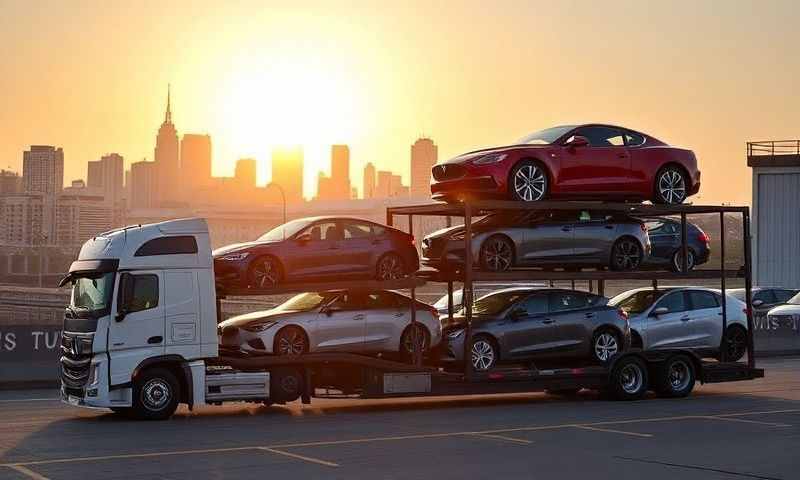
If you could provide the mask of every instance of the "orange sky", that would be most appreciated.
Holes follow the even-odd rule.
[[[152,157],[156,131],[162,120],[167,82],[173,85],[173,117],[179,133],[210,133],[213,139],[215,175],[231,175],[236,158],[254,156],[260,161],[260,181],[269,179],[269,151],[274,144],[302,143],[306,150],[306,195],[314,195],[316,171],[327,168],[330,143],[351,145],[351,177],[360,188],[362,166],[367,162],[408,175],[409,145],[423,132],[439,144],[440,160],[474,148],[509,142],[533,130],[559,123],[603,121],[640,129],[670,143],[695,149],[703,172],[703,189],[697,202],[750,202],[750,176],[744,160],[746,140],[800,138],[800,54],[800,9],[791,1],[636,2],[545,1],[445,2],[371,2],[196,2],[171,1],[101,2],[0,0],[0,167],[21,170],[22,152],[29,144],[53,144],[65,148],[66,182],[86,176],[86,162],[110,151],[122,153],[128,163]]]

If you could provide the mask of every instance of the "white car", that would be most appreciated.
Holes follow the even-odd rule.
[[[233,317],[219,324],[218,331],[222,348],[252,354],[296,355],[320,352],[369,353],[399,353],[405,356],[413,351],[414,341],[425,350],[437,345],[442,339],[441,326],[436,309],[422,302],[416,301],[416,331],[411,324],[411,298],[393,291],[382,290],[370,292],[332,291],[317,293],[303,293],[270,310],[255,312]]]
[[[700,287],[666,287],[657,289],[647,288],[634,289],[620,294],[610,300],[609,304],[623,309],[629,316],[633,348],[652,349],[679,348],[695,350],[699,355],[719,356],[722,333],[722,299],[720,290]],[[737,361],[743,357],[747,347],[747,324],[745,304],[730,295],[726,295],[727,330],[726,341],[726,361]]]
[[[766,328],[775,329],[785,327],[797,332],[800,327],[800,292],[785,304],[772,308],[767,314],[767,319]]]

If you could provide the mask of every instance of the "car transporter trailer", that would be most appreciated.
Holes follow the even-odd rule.
[[[421,271],[407,278],[383,282],[372,281],[287,285],[264,291],[243,290],[229,291],[226,295],[260,295],[309,291],[346,290],[407,289],[414,301],[416,289],[427,282],[447,283],[449,301],[448,315],[453,316],[453,286],[455,282],[463,283],[465,326],[464,359],[470,358],[473,286],[477,282],[552,281],[556,280],[596,282],[598,294],[603,295],[606,280],[649,280],[656,289],[659,280],[719,280],[724,299],[727,279],[743,278],[745,283],[748,327],[747,363],[727,362],[724,357],[726,339],[723,335],[719,361],[707,361],[689,350],[673,349],[649,351],[631,350],[618,354],[606,365],[599,365],[539,370],[532,366],[497,367],[487,372],[474,372],[471,361],[465,361],[461,372],[444,371],[435,360],[424,366],[422,355],[417,353],[412,364],[357,354],[331,353],[313,353],[296,357],[262,356],[244,358],[223,354],[207,363],[246,372],[270,371],[271,377],[271,401],[281,402],[301,398],[308,403],[312,397],[342,397],[381,398],[403,396],[434,396],[547,391],[575,391],[582,388],[604,390],[621,399],[639,399],[650,389],[667,396],[685,396],[692,390],[672,391],[667,378],[674,359],[690,360],[692,379],[704,383],[745,380],[763,377],[764,371],[755,367],[752,335],[749,207],[677,205],[673,206],[579,202],[546,202],[526,203],[503,201],[464,201],[456,204],[438,203],[387,208],[387,225],[396,226],[396,217],[408,217],[408,233],[413,234],[414,216],[432,216],[464,219],[465,260],[463,268],[455,272]],[[597,210],[619,212],[637,216],[680,216],[682,225],[683,271],[562,271],[514,270],[503,272],[475,271],[471,246],[473,218],[501,211]],[[687,217],[691,214],[717,214],[721,227],[720,250],[720,269],[687,270]],[[744,233],[744,264],[734,269],[725,269],[725,214],[740,214]],[[726,302],[722,302],[722,332],[727,330]],[[415,322],[415,312],[412,308],[411,321]]]

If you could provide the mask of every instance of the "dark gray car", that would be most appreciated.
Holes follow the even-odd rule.
[[[609,267],[615,270],[636,270],[650,251],[650,242],[643,221],[623,214],[595,211],[557,211],[553,212],[512,212],[489,215],[474,223],[472,243],[473,257],[483,271],[505,271],[515,267],[564,267],[569,268],[592,267]],[[421,263],[441,270],[458,269],[464,264],[464,226],[458,226],[436,231],[423,239]]]
[[[491,370],[498,362],[509,363],[555,360],[591,360],[595,362],[606,362],[617,353],[626,350],[630,344],[630,329],[627,317],[621,310],[607,305],[608,299],[586,292],[557,289],[527,288],[508,288],[486,295],[474,302],[473,311],[471,358],[473,368],[480,372]],[[463,363],[465,318],[463,310],[450,321],[443,317],[443,331],[446,348],[445,357]]]

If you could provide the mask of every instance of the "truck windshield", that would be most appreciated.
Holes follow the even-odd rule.
[[[74,281],[70,303],[70,307],[76,310],[81,310],[93,313],[109,310],[112,296],[114,272],[109,272],[100,274],[83,276],[77,277]]]

